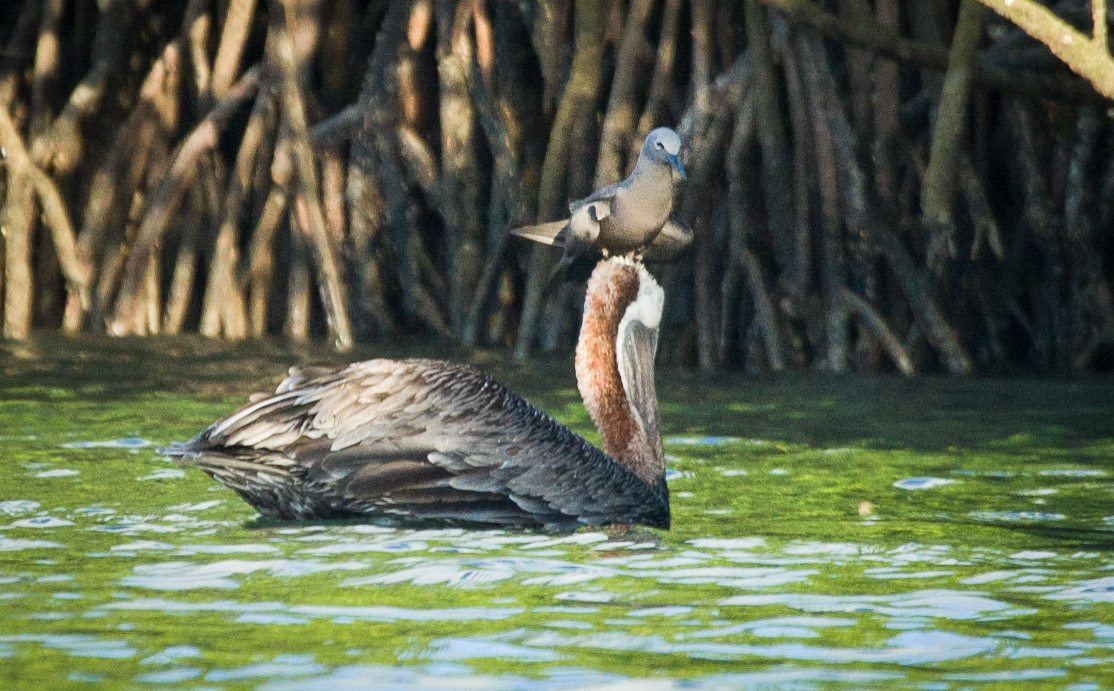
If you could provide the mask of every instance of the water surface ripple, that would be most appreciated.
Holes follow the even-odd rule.
[[[389,527],[355,522],[294,525],[268,521],[201,473],[183,472],[156,456],[151,446],[188,437],[239,397],[135,387],[119,392],[85,380],[59,390],[8,372],[0,381],[0,601],[0,680],[7,689],[65,685],[291,689],[611,689],[854,688],[1106,688],[1114,675],[1114,404],[1099,384],[975,382],[799,379],[693,383],[666,375],[664,412],[675,530],[617,533],[586,529],[570,535]],[[509,373],[515,386],[579,431],[591,432],[585,413],[547,374]],[[249,382],[254,361],[246,356],[220,363]]]

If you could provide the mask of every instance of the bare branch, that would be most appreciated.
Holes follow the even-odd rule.
[[[0,146],[6,155],[6,164],[15,176],[24,176],[32,185],[42,205],[43,214],[52,234],[52,239],[62,271],[71,289],[79,295],[83,303],[87,303],[87,293],[89,270],[78,261],[75,249],[74,230],[65,205],[54,183],[30,157],[6,108],[0,108]]]
[[[1093,0],[1093,11],[1095,32],[1093,37],[1089,37],[1055,14],[1047,7],[1033,0],[977,0],[1016,24],[1032,37],[1043,43],[1071,69],[1091,82],[1095,89],[1108,98],[1114,99],[1114,62],[1108,48],[1104,0]]]
[[[939,272],[943,269],[946,259],[955,257],[953,202],[959,177],[957,173],[962,141],[966,128],[970,84],[978,41],[982,31],[982,7],[974,0],[962,0],[949,56],[949,64],[936,113],[936,125],[933,135],[930,159],[922,188],[921,202],[923,215],[930,233],[928,259],[929,265]]]
[[[201,155],[216,146],[220,132],[231,116],[246,102],[254,97],[262,78],[262,67],[257,65],[245,73],[226,98],[216,104],[210,112],[194,129],[179,147],[170,170],[153,194],[138,231],[127,265],[119,293],[115,312],[109,330],[113,335],[123,335],[134,331],[138,296],[154,246],[164,231],[171,215],[177,208],[184,190],[196,172],[196,162]]]
[[[760,0],[764,3],[783,11],[791,21],[805,24],[851,45],[869,50],[890,58],[914,63],[923,67],[943,72],[948,68],[948,51],[902,37],[893,29],[877,22],[850,22],[823,10],[820,5],[812,0]],[[976,82],[1014,92],[1043,97],[1057,96],[1074,100],[1094,100],[1094,92],[1085,84],[1053,75],[997,68],[980,63],[973,76]],[[1014,2],[1030,4],[1032,0],[978,0],[989,6]]]
[[[304,201],[304,210],[322,283],[322,295],[328,319],[335,335],[337,348],[347,349],[353,344],[346,294],[335,258],[335,252],[327,232],[319,193],[318,178],[313,155],[308,138],[308,129],[298,76],[293,45],[286,22],[292,11],[292,0],[271,3],[271,28],[275,54],[280,66],[282,78],[280,91],[284,117],[289,127],[295,175],[299,188],[298,198]]]
[[[840,291],[839,298],[846,310],[860,319],[861,324],[878,340],[889,355],[900,372],[909,377],[917,372],[906,350],[900,341],[872,306],[849,289],[844,288]]]

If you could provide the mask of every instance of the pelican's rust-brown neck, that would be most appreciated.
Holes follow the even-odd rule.
[[[654,445],[654,441],[646,439],[646,432],[635,418],[620,375],[616,349],[619,327],[628,308],[638,297],[642,276],[638,267],[629,260],[613,258],[602,261],[597,265],[588,282],[582,324],[575,357],[575,368],[578,387],[587,409],[600,432],[604,451],[649,484],[661,481],[664,470],[649,451]],[[652,362],[647,374],[653,376]]]

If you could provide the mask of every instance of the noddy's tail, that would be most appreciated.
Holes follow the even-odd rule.
[[[563,243],[557,239],[558,234],[567,226],[567,221],[555,221],[536,225],[515,228],[509,232],[513,235],[521,237],[543,244],[550,245],[563,246]]]

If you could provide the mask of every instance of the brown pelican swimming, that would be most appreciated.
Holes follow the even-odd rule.
[[[412,521],[436,520],[468,525],[573,529],[578,525],[637,524],[668,529],[670,517],[653,368],[664,293],[642,265],[626,257],[600,261],[589,280],[575,364],[578,385],[586,407],[601,433],[603,452],[485,374],[467,365],[431,360],[372,360],[335,368],[294,368],[274,393],[218,421],[191,440],[160,450],[181,463],[197,466],[238,493],[263,514],[288,520],[381,515]]]

